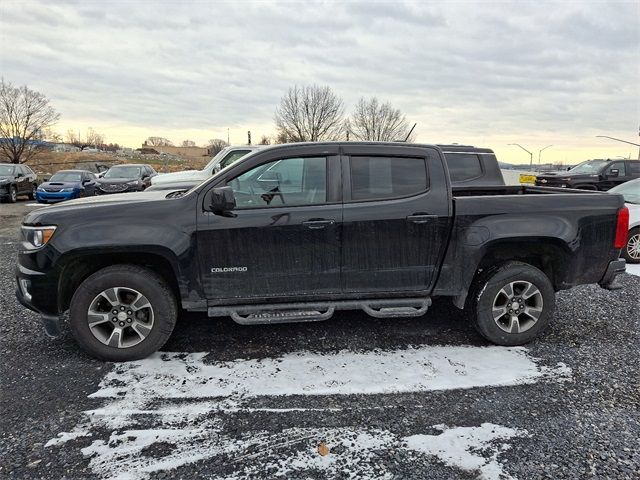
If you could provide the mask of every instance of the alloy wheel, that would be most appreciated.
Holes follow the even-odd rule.
[[[94,337],[102,343],[109,346],[119,348],[127,348],[136,345],[144,340],[152,330],[154,323],[154,313],[153,308],[146,296],[136,290],[126,287],[113,287],[100,292],[93,300],[88,308],[87,319],[89,328]]]
[[[626,247],[627,253],[629,257],[635,260],[640,260],[640,231],[630,237],[627,243]]]
[[[511,282],[503,286],[494,299],[492,309],[492,315],[495,322],[500,329],[508,333],[516,334],[525,332],[534,326],[542,314],[543,308],[543,299],[542,294],[538,288],[530,282],[522,280]]]

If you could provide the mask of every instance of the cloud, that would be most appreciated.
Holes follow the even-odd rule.
[[[228,127],[243,129],[272,124],[274,108],[287,88],[296,83],[328,84],[343,97],[348,108],[361,96],[377,96],[400,107],[411,121],[417,121],[419,140],[446,141],[451,134],[473,139],[507,135],[525,139],[554,134],[569,138],[592,135],[595,130],[626,135],[638,125],[640,8],[636,2],[577,3],[573,2],[441,2],[418,3],[384,2],[155,2],[142,0],[135,2],[3,2],[0,6],[0,64],[3,77],[15,83],[26,84],[48,95],[66,122],[89,122],[168,132],[188,129],[212,132],[201,140],[219,135]]]

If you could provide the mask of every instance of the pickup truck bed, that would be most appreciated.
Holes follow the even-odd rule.
[[[143,357],[161,347],[171,333],[178,309],[207,312],[211,317],[228,316],[244,324],[326,320],[337,310],[358,308],[375,317],[406,317],[423,315],[435,296],[451,297],[455,305],[468,310],[478,331],[492,342],[505,345],[523,344],[542,332],[551,319],[556,291],[591,282],[609,289],[625,264],[617,257],[627,235],[628,214],[621,196],[541,187],[452,185],[446,157],[440,146],[353,142],[280,145],[263,149],[226,168],[189,192],[150,192],[86,199],[31,212],[25,219],[17,273],[17,296],[25,306],[41,313],[50,334],[58,332],[60,315],[69,309],[71,331],[82,346],[100,359],[121,360]],[[493,157],[485,155],[483,170]]]

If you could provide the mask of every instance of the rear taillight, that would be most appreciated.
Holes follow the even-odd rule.
[[[617,220],[616,233],[614,245],[614,249],[621,249],[626,246],[628,233],[629,225],[629,209],[625,206],[618,211]]]

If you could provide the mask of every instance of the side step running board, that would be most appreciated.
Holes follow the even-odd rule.
[[[416,317],[424,315],[431,304],[431,298],[395,298],[391,299],[376,299],[357,301],[311,302],[294,303],[218,306],[208,308],[208,317],[214,317],[229,316],[236,322],[243,325],[322,321],[331,318],[336,310],[355,310],[360,309],[369,315],[376,318],[399,318]]]

